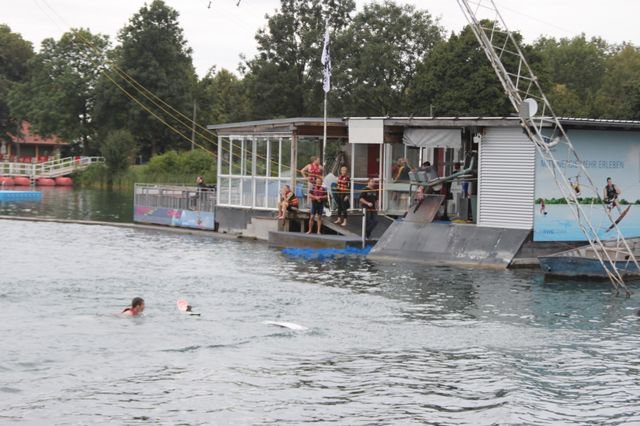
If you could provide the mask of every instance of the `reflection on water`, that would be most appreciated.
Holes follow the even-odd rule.
[[[132,222],[133,216],[133,190],[76,189],[68,187],[37,187],[33,189],[42,192],[42,202],[0,202],[0,215],[23,216],[34,216],[50,218],[105,221],[114,222]]]
[[[309,422],[348,424],[637,424],[640,420],[640,384],[637,298],[613,297],[609,286],[544,280],[535,273],[424,267],[370,261],[359,257],[339,257],[326,261],[310,261],[291,257],[262,245],[213,240],[208,238],[106,227],[7,221],[0,223],[4,247],[0,280],[0,341],[7,342],[0,353],[0,423],[70,424],[297,424]],[[120,318],[117,314],[133,296],[144,296],[147,307],[143,318]],[[185,296],[203,316],[191,317],[177,312],[175,300]],[[265,320],[295,322],[310,329],[296,332],[262,324]]]

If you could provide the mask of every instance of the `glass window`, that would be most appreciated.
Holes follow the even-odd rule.
[[[298,140],[297,167],[299,171],[311,162],[311,157],[316,156],[320,156],[321,145],[322,143],[321,139],[317,138],[299,138]]]
[[[267,188],[267,207],[276,209],[279,199],[279,195],[280,187],[281,183],[277,180],[268,181]]]
[[[352,173],[353,178],[368,178],[368,144],[354,144],[354,169]]]
[[[345,165],[350,168],[351,166],[349,156],[345,150],[348,149],[346,140],[342,139],[331,138],[327,140],[325,159],[326,161],[326,167],[325,174],[330,172],[337,176],[341,165]]]
[[[230,149],[231,156],[231,175],[241,175],[241,166],[242,152],[241,154],[242,146],[242,139],[231,139],[231,151]]]
[[[223,137],[219,139],[219,153],[221,161],[221,167],[220,174],[225,175],[229,174],[230,163],[229,160],[230,156],[229,151],[229,145],[230,141],[228,137]]]
[[[405,158],[407,159],[407,163],[411,170],[416,169],[420,164],[419,165],[420,148],[416,147],[406,147],[406,154]]]
[[[269,165],[270,171],[269,175],[272,177],[279,177],[280,151],[280,142],[279,138],[275,138],[271,137],[269,140],[270,156],[269,154],[270,161]]]
[[[253,182],[252,178],[243,178],[242,181],[242,203],[241,201],[242,206],[251,207],[253,206]]]
[[[244,147],[243,156],[244,154],[243,171],[243,176],[251,176],[252,174],[253,161],[252,157],[253,153],[253,140],[251,139],[245,138],[243,142]]]
[[[267,176],[267,148],[268,140],[265,138],[258,138],[256,142],[256,163],[255,176]]]
[[[219,185],[218,184],[219,198],[219,202],[224,205],[229,204],[229,178],[220,178]]]
[[[230,199],[229,204],[234,205],[241,205],[241,178],[232,178],[230,184]]]
[[[266,184],[267,182],[265,178],[255,179],[255,207],[262,208],[266,207]]]
[[[405,154],[404,150],[405,146],[401,143],[395,143],[391,145],[391,153],[390,174],[390,178],[392,181],[396,179],[399,169],[399,163],[398,165],[400,159],[405,158]]]
[[[280,177],[291,177],[291,138],[287,137],[283,137],[281,140],[281,157],[280,164],[281,168],[280,173]],[[301,168],[302,166],[298,167]]]

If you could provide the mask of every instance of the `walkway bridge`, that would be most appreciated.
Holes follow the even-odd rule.
[[[76,171],[85,169],[93,164],[100,163],[104,163],[104,158],[95,156],[93,157],[88,156],[86,157],[68,157],[40,163],[0,162],[0,176],[26,176],[34,180],[40,178],[54,178],[69,175]]]

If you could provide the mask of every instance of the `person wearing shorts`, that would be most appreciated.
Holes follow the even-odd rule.
[[[322,185],[322,177],[316,177],[315,181],[315,185],[309,193],[309,197],[311,202],[310,216],[309,223],[309,227],[307,234],[311,234],[315,220],[317,223],[317,234],[321,234],[322,222],[322,217],[324,210],[324,204],[327,199],[327,191]]]

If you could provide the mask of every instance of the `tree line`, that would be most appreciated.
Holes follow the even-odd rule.
[[[216,139],[203,126],[214,123],[301,116],[322,116],[323,103],[321,53],[326,19],[332,28],[332,89],[328,97],[329,116],[506,116],[513,112],[506,96],[469,26],[448,34],[430,12],[389,0],[369,4],[356,11],[354,0],[281,0],[280,9],[265,17],[265,25],[256,32],[257,54],[251,58],[242,58],[236,73],[213,66],[206,75],[199,79],[193,66],[192,53],[178,20],[178,13],[160,0],[153,0],[133,15],[114,40],[83,28],[72,29],[57,40],[45,39],[39,51],[6,25],[0,25],[0,133],[4,138],[16,128],[18,120],[27,119],[40,135],[55,134],[70,142],[77,153],[126,152],[148,158],[157,153],[190,148],[193,134],[197,146],[213,149]],[[520,43],[558,115],[574,117],[640,119],[640,48],[629,43],[613,44],[584,34],[571,38],[542,37],[530,44]],[[196,105],[198,126],[192,127],[190,120]]]

